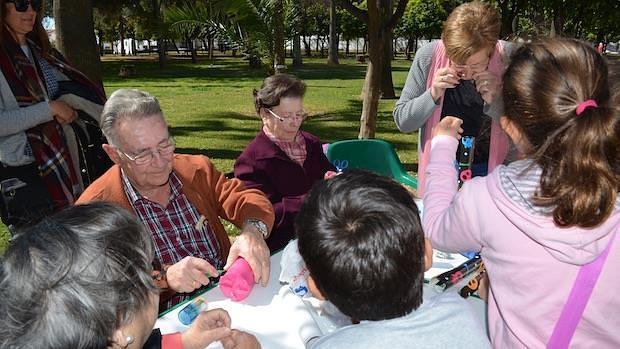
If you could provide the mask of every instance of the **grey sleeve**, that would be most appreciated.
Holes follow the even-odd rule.
[[[438,106],[433,99],[429,89],[426,88],[427,79],[432,61],[432,55],[435,47],[435,43],[429,43],[420,48],[416,54],[408,74],[406,82],[399,99],[396,103],[393,113],[394,121],[401,132],[411,132],[421,128]]]
[[[41,102],[34,105],[23,108],[8,110],[4,110],[0,111],[0,136],[5,136],[21,132],[40,124],[52,120],[53,118],[48,102]]]
[[[30,128],[53,119],[53,115],[48,102],[42,102],[20,109],[14,96],[13,97],[9,84],[0,70],[0,136],[6,136],[22,132]]]

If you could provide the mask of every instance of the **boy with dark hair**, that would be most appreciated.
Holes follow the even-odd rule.
[[[313,348],[407,348],[433,347],[488,348],[489,342],[465,301],[454,293],[438,295],[429,287],[423,285],[423,272],[432,265],[432,248],[422,231],[418,209],[409,192],[399,184],[386,177],[359,170],[350,170],[329,180],[317,183],[308,196],[296,220],[299,250],[310,272],[308,283],[313,295],[321,299],[328,299],[346,315],[361,321],[358,325],[347,326],[319,339],[312,344]]]

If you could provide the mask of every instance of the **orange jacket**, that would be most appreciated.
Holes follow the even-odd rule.
[[[228,220],[240,228],[247,219],[253,218],[263,221],[271,232],[274,221],[274,214],[272,205],[260,190],[252,189],[247,189],[239,179],[228,179],[214,167],[207,157],[198,155],[175,154],[173,160],[173,170],[177,175],[182,183],[182,191],[196,208],[200,214],[206,217],[214,231],[219,243],[221,256],[226,260],[231,244],[219,217]],[[105,201],[115,203],[135,214],[133,209],[123,189],[120,169],[119,165],[115,165],[88,187],[78,199],[77,204],[86,203],[92,201]]]

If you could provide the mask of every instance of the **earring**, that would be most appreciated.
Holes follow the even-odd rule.
[[[134,337],[129,335],[125,339],[126,341],[125,348],[134,342]]]

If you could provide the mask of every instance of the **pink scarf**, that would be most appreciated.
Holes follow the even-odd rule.
[[[425,171],[430,159],[430,148],[432,137],[432,129],[440,120],[442,108],[436,108],[432,115],[426,122],[423,129],[424,135],[424,145],[419,147],[420,151],[418,158],[418,181],[417,196],[423,197],[425,186]],[[503,162],[508,153],[509,147],[509,139],[497,121],[493,119],[491,130],[488,169],[489,174],[496,167]],[[440,39],[435,45],[432,61],[427,80],[427,89],[431,88],[434,74],[439,69],[449,66],[450,62],[447,56],[443,42]],[[494,51],[489,62],[488,70],[494,74],[501,81],[504,69],[504,65],[502,61],[503,49],[502,45],[498,40]],[[443,96],[440,101],[440,105],[443,106]]]

